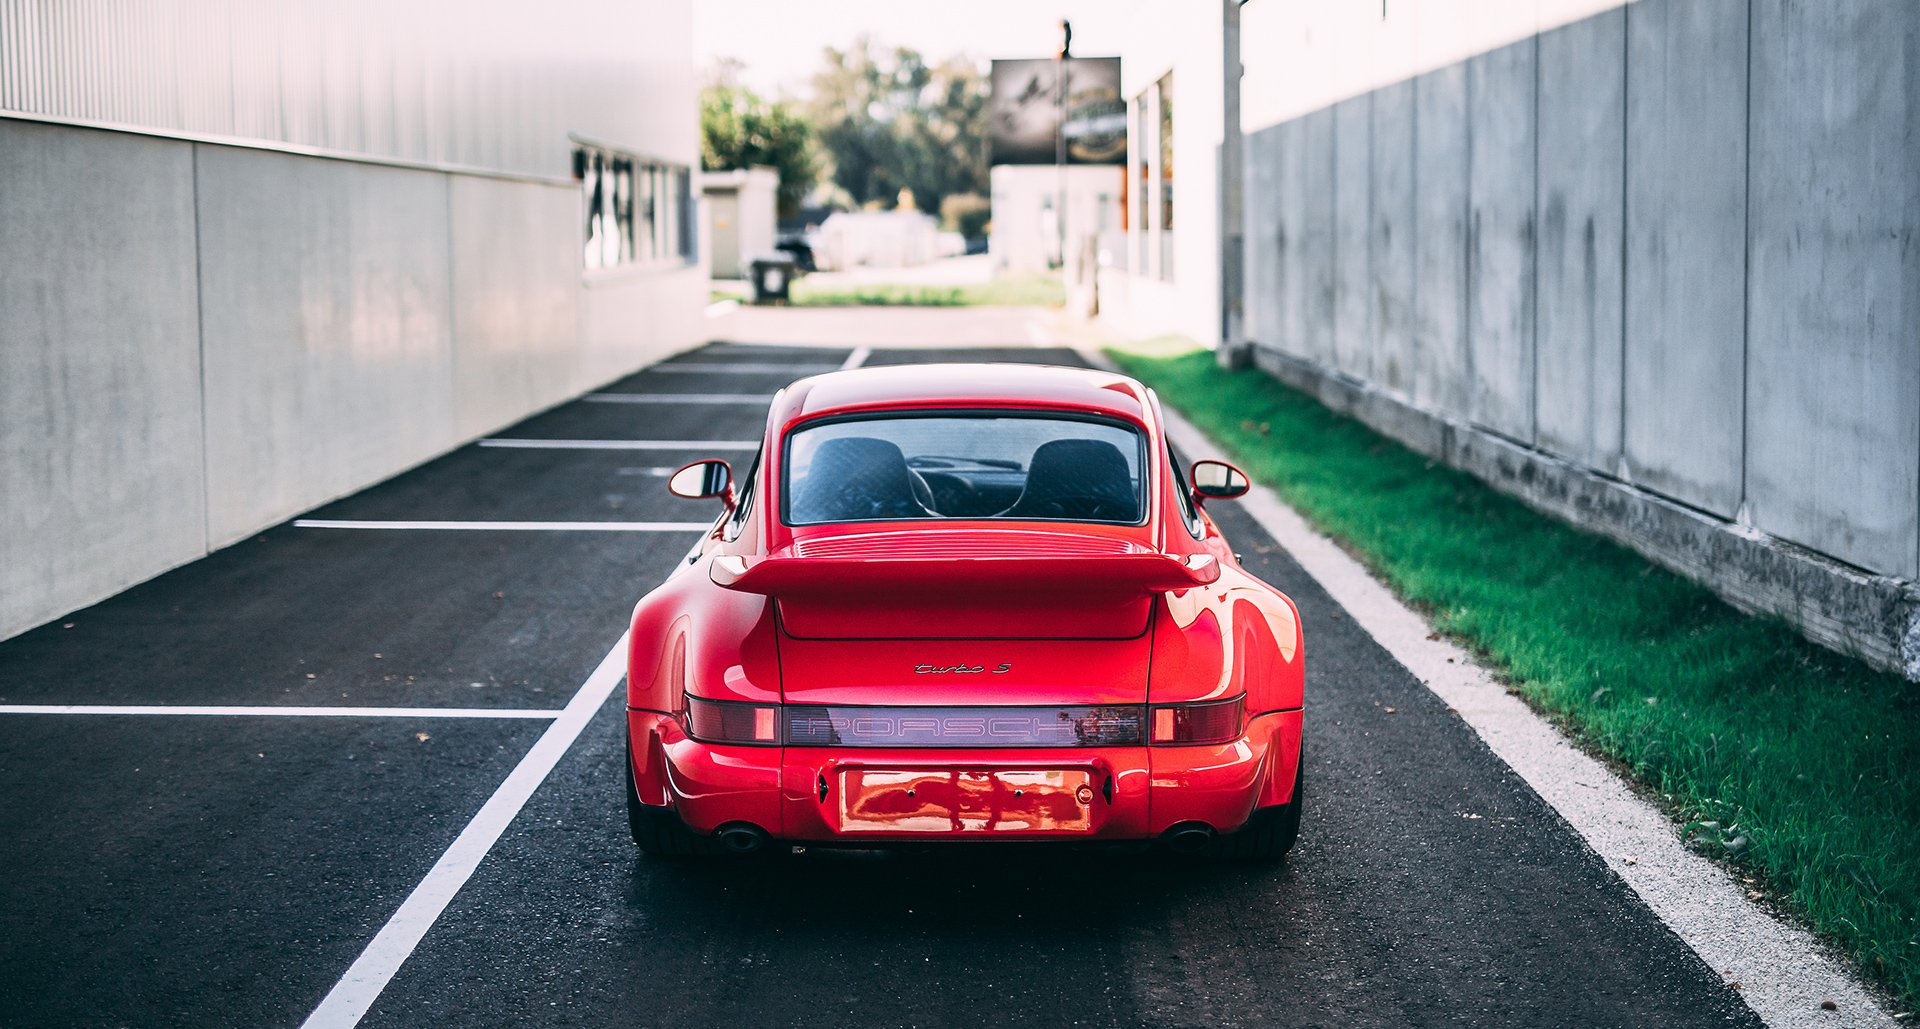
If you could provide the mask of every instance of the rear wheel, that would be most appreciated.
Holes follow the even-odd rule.
[[[630,833],[633,841],[643,853],[656,858],[701,858],[727,853],[718,840],[698,835],[689,830],[673,810],[645,805],[639,801],[633,770],[633,759],[630,737],[627,744],[625,787]]]
[[[1241,831],[1221,839],[1221,856],[1231,860],[1260,861],[1276,861],[1284,858],[1297,842],[1300,830],[1304,795],[1304,745],[1297,768],[1292,795],[1286,804],[1257,811]]]

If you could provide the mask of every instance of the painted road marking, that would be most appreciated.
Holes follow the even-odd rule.
[[[861,346],[855,348],[840,366],[838,370],[849,370],[860,367],[867,361],[871,354],[873,348],[866,346]]]
[[[790,373],[797,375],[822,373],[844,368],[845,364],[790,364],[759,362],[720,363],[715,362],[681,362],[683,363],[657,365],[642,371],[649,372],[678,373],[721,373],[754,374]]]
[[[356,1026],[502,834],[623,679],[628,637],[623,633],[551,725],[457,837],[308,1018],[301,1029],[347,1029]]]
[[[536,720],[557,718],[562,712],[555,710],[472,708],[311,706],[198,706],[176,705],[0,705],[0,714],[35,715],[94,715],[246,717],[259,716],[277,717],[434,718],[518,719]]]
[[[639,450],[758,450],[761,444],[759,440],[743,441],[626,440],[497,438],[486,438],[476,442],[481,447],[530,449]]]
[[[1683,846],[1674,825],[1603,764],[1574,747],[1550,724],[1502,686],[1461,647],[1436,635],[1430,625],[1352,558],[1265,487],[1256,486],[1240,500],[1247,511],[1373,639],[1459,715],[1505,763],[1568,822],[1664,924],[1725,979],[1741,983],[1740,998],[1771,1028],[1808,1025],[1895,1026],[1870,992],[1827,956],[1826,948],[1807,931],[1784,923],[1747,900],[1743,890],[1723,869]],[[1174,410],[1164,411],[1168,435],[1190,457],[1223,450]],[[1118,371],[1099,351],[1084,347],[1080,354],[1093,366]],[[1839,1015],[1821,1011],[1826,999],[1838,1004]]]
[[[635,393],[604,392],[589,394],[580,399],[590,402],[630,404],[715,404],[767,405],[772,400],[772,394],[676,393]]]
[[[294,527],[328,529],[490,531],[592,531],[615,532],[666,532],[705,531],[713,527],[712,522],[607,522],[585,521],[440,521],[298,519],[293,522]]]

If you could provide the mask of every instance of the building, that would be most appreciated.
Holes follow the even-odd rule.
[[[17,633],[452,448],[700,340],[707,273],[696,262],[698,133],[689,0],[509,2],[463,6],[449,32],[446,5],[419,0],[331,4],[186,0],[155,6],[19,0],[0,5],[0,569],[0,637]]]
[[[1121,253],[1124,175],[1122,169],[1111,165],[1071,165],[1063,170],[1042,165],[996,165],[989,170],[993,221],[988,247],[996,272],[1037,272],[1061,265],[1062,233],[1057,208],[1063,193],[1066,199],[1065,234],[1073,261],[1085,260],[1089,249],[1096,262],[1104,254],[1109,262]]]
[[[1379,3],[1138,2],[1115,9],[1136,37],[1123,51],[1133,205],[1128,266],[1102,275],[1102,315],[1118,330],[1225,342],[1269,371],[1421,450],[1705,583],[1738,606],[1788,618],[1817,640],[1920,679],[1920,230],[1920,106],[1911,87],[1920,45],[1920,6],[1904,0],[1799,5],[1768,0],[1395,0]]]
[[[1114,7],[1115,19],[1125,18],[1121,90],[1127,125],[1125,246],[1099,273],[1100,316],[1117,330],[1140,335],[1182,334],[1206,342],[1220,338],[1220,152],[1224,114],[1222,16],[1219,3],[1163,3],[1156,0],[1125,0]]]
[[[741,279],[748,277],[750,261],[775,253],[779,173],[773,168],[757,167],[705,173],[702,177],[702,189],[707,205],[709,271],[713,279]]]

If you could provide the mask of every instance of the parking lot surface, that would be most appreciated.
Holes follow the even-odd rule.
[[[802,373],[842,365],[990,359],[1081,364],[1073,350],[1014,346],[933,350],[717,344],[670,360],[0,646],[0,1026],[298,1026],[311,1015],[584,687],[618,641],[633,603],[679,562],[718,509],[667,495],[665,472],[697,457],[747,458],[773,392]],[[360,1025],[1700,1026],[1757,1024],[1736,993],[1657,920],[1556,815],[1427,690],[1363,633],[1252,520],[1223,501],[1212,508],[1251,571],[1292,595],[1304,614],[1308,660],[1308,805],[1301,845],[1282,866],[1211,865],[1139,854],[1021,849],[935,855],[814,851],[746,865],[687,866],[640,857],[624,827],[620,690],[605,699],[368,1004]]]

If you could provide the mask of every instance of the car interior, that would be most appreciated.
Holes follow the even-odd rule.
[[[826,440],[819,445],[803,477],[794,479],[788,516],[793,525],[869,520],[948,518],[1087,521],[1133,523],[1140,519],[1140,485],[1121,450],[1110,441],[1080,438],[1053,439],[1039,445],[1024,468],[1014,460],[923,455],[908,458],[896,443],[878,438],[849,436]]]

